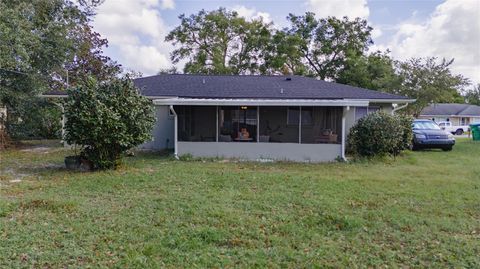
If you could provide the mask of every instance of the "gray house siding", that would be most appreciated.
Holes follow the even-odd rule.
[[[356,108],[355,107],[351,107],[346,113],[346,123],[345,125],[347,138],[351,128],[356,122],[356,116],[355,112]],[[393,108],[391,103],[370,103],[370,105],[368,106],[375,107],[380,107],[381,110],[388,114],[392,113]]]
[[[207,142],[178,142],[178,155],[190,154],[197,157],[217,157],[234,158],[252,160],[267,159],[306,162],[325,162],[332,161],[341,156],[341,144],[309,144],[287,143],[257,143]]]
[[[155,112],[156,122],[152,134],[153,140],[140,145],[139,148],[143,149],[156,150],[170,149],[174,147],[174,117],[169,114],[169,106],[155,106]]]

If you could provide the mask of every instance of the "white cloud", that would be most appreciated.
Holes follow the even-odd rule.
[[[169,54],[172,47],[164,42],[164,38],[168,31],[167,27],[163,21],[158,10],[161,8],[169,8],[174,7],[174,2],[170,0],[162,0],[161,4],[158,0],[107,0],[98,9],[93,24],[94,29],[109,40],[109,52],[114,51],[114,55],[110,55],[115,60],[122,64],[125,68],[141,72],[145,75],[149,75],[154,74],[162,68],[170,67]]]
[[[372,25],[373,29],[371,32],[371,36],[374,40],[375,39],[379,37],[383,34],[382,29],[381,31],[380,26],[376,26]]]
[[[368,18],[370,12],[369,8],[367,4],[367,0],[309,0],[306,2],[307,6],[307,11],[311,11],[315,13],[317,17],[322,17],[333,16],[341,18],[341,17],[346,16],[350,18],[354,18],[358,17],[363,18]]]
[[[162,9],[173,9],[175,8],[175,4],[174,0],[162,0],[162,6],[161,4]]]
[[[394,57],[400,59],[407,59],[413,57],[420,57],[435,56],[448,59],[455,58],[452,68],[453,72],[461,74],[479,83],[480,81],[480,2],[475,0],[446,0],[445,2],[437,6],[435,10],[426,21],[420,22],[407,21],[398,25],[396,33],[392,39],[386,46],[390,48]]]
[[[146,74],[154,74],[164,67],[168,66],[170,62],[168,58],[165,54],[160,52],[155,46],[132,45],[128,45],[121,48],[122,55],[125,61],[129,63],[129,69],[136,70],[144,70]]]
[[[258,11],[254,8],[248,8],[244,6],[239,5],[235,5],[232,9],[238,13],[241,17],[245,17],[248,20],[255,20],[262,19],[264,23],[268,23],[272,22],[272,19],[270,14],[266,12],[262,12]]]

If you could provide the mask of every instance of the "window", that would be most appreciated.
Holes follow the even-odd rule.
[[[299,125],[299,116],[300,108],[298,107],[288,107],[287,112],[287,125]],[[312,111],[313,111],[312,107],[302,107],[301,109],[302,125],[312,125]]]
[[[368,113],[368,107],[356,107],[355,112],[355,121],[357,121],[362,118],[365,117]]]
[[[297,107],[288,107],[287,110],[287,125],[298,125],[299,123],[299,108]]]
[[[370,106],[368,107],[356,107],[355,110],[355,121],[357,121],[362,118],[371,113],[373,113],[380,110],[380,107],[376,106]]]
[[[435,123],[430,121],[418,121],[413,123],[413,129],[424,130],[438,130],[442,129]]]

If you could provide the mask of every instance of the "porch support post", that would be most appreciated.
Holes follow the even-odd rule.
[[[259,141],[260,131],[260,127],[259,123],[260,115],[259,110],[260,106],[257,106],[257,130],[256,135],[257,139],[256,139],[258,144]]]
[[[346,120],[346,112],[350,110],[350,106],[346,106],[348,107],[343,107],[342,114],[342,126],[341,145],[341,157],[345,162],[346,160],[345,154],[346,142]]]
[[[174,157],[175,159],[179,159],[178,154],[178,116],[175,110],[174,109],[173,105],[170,105],[169,108],[172,113],[174,116]]]
[[[62,117],[61,122],[61,139],[60,143],[63,144],[64,147],[68,146],[65,140],[65,125],[66,121],[65,112],[64,104],[62,103],[58,104],[60,103],[53,102],[54,105],[58,106],[61,110]]]
[[[219,107],[217,105],[216,107],[216,142],[220,141],[219,140],[219,115],[218,111]]]
[[[61,143],[63,143],[63,146],[66,147],[67,145],[66,141],[65,140],[65,124],[66,120],[65,113],[65,109],[63,104],[60,105],[62,115],[61,128]]]
[[[302,132],[301,134],[302,124],[302,108],[300,105],[299,110],[299,139],[298,137],[299,141],[298,139],[299,142],[297,143],[301,144],[301,138]]]

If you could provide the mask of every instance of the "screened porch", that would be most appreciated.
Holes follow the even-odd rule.
[[[342,121],[343,107],[330,106],[212,106],[177,105],[173,107],[177,115],[178,137],[178,142],[218,142],[241,143],[288,143],[311,144],[340,144],[342,140]]]

